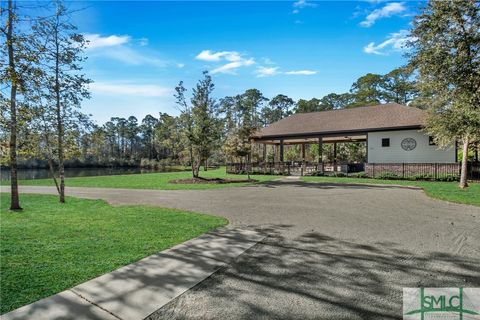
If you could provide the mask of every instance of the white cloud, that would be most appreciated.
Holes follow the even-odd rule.
[[[290,75],[313,75],[317,74],[317,71],[311,70],[291,70],[293,71],[289,71],[285,72],[285,74]]]
[[[271,59],[267,57],[263,57],[262,59],[261,57],[261,61],[265,64],[269,65],[273,65],[274,63]]]
[[[141,84],[119,83],[100,82],[96,82],[89,85],[92,92],[96,93],[117,95],[119,96],[124,95],[144,97],[162,97],[170,95],[172,91],[170,88],[162,87],[157,85]]]
[[[294,8],[300,8],[313,7],[317,7],[317,4],[315,3],[307,2],[307,0],[299,0],[293,3],[293,5]]]
[[[210,62],[222,62],[224,63],[210,70],[212,74],[220,73],[229,74],[236,74],[238,68],[250,66],[256,64],[255,58],[250,57],[246,57],[242,54],[236,51],[220,51],[216,52],[209,50],[204,50],[196,55],[195,59]],[[282,72],[279,67],[275,65],[273,61],[265,57],[259,58],[263,65],[259,65],[256,69],[254,73],[258,77],[263,77],[274,76],[279,74],[296,75],[312,75],[318,73],[312,70],[294,70],[286,72]]]
[[[376,9],[369,14],[364,21],[363,21],[359,24],[364,27],[370,27],[378,20],[382,18],[386,18],[391,16],[397,14],[404,12],[406,8],[403,3],[399,2],[393,2],[387,4],[383,7],[379,9]]]
[[[255,73],[257,74],[257,77],[262,77],[273,76],[281,74],[290,75],[312,75],[317,74],[317,71],[311,70],[294,70],[283,72],[279,70],[279,67],[266,67],[260,66],[256,69]]]
[[[147,46],[149,43],[149,39],[147,38],[142,38],[138,39],[138,44],[141,46]]]
[[[219,73],[235,74],[236,69],[237,69],[244,66],[249,66],[255,63],[254,59],[252,58],[248,58],[250,59],[242,59],[239,61],[230,62],[214,69],[211,72],[212,74]]]
[[[377,4],[388,1],[389,0],[364,0],[367,2],[373,4]]]
[[[165,67],[170,63],[152,54],[142,53],[129,47],[123,46],[112,48],[106,48],[100,52],[98,52],[90,56],[100,56],[105,57],[119,61],[129,65],[135,65],[133,66],[142,65],[148,65],[156,67]]]
[[[233,51],[229,51],[213,52],[209,50],[204,50],[198,54],[195,58],[195,59],[199,60],[212,62],[219,61],[223,59],[224,59],[228,61],[238,61],[242,59],[241,54],[237,52]]]
[[[120,36],[114,35],[107,36],[103,37],[101,35],[97,34],[84,34],[85,39],[88,41],[87,46],[88,49],[95,49],[104,47],[108,47],[117,46],[128,43],[131,39],[131,37],[127,35]]]
[[[301,11],[299,10],[305,8],[310,7],[317,7],[317,3],[307,2],[307,0],[299,0],[293,3],[294,10],[292,12],[293,14],[297,14]]]
[[[381,43],[377,45],[373,42],[370,43],[362,49],[367,54],[388,55],[389,51],[401,51],[405,49],[406,42],[410,40],[409,35],[409,30],[401,30],[395,33],[391,33],[386,40]]]
[[[89,41],[87,47],[90,57],[104,57],[111,59],[130,65],[148,65],[156,67],[163,67],[168,66],[169,62],[159,58],[155,52],[147,51],[149,49],[136,50],[140,47],[144,47],[148,45],[148,38],[133,39],[128,35],[116,36],[118,35],[103,36],[96,34],[84,34],[85,39]],[[135,45],[137,48],[133,49]]]
[[[211,70],[211,74],[219,73],[223,73],[234,74],[238,68],[252,65],[256,62],[253,58],[249,58],[245,57],[240,53],[235,51],[224,51],[214,52],[210,50],[203,50],[194,58],[201,61],[214,62],[222,62],[228,62]]]
[[[257,77],[262,77],[273,76],[279,73],[278,71],[278,67],[266,67],[260,66],[256,69],[255,73],[257,74]]]

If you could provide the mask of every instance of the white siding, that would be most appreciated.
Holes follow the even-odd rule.
[[[453,163],[456,159],[455,148],[453,145],[449,148],[441,149],[437,146],[433,145],[429,145],[429,136],[422,132],[415,130],[398,130],[396,131],[368,132],[368,162],[371,163]],[[401,141],[406,138],[413,138],[417,143],[416,148],[410,151],[405,151],[401,146]],[[390,138],[390,147],[382,147],[382,138]]]

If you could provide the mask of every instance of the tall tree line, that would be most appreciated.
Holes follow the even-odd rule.
[[[21,210],[18,193],[17,172],[17,155],[19,146],[31,144],[31,140],[19,141],[19,133],[26,135],[31,130],[37,130],[32,136],[36,135],[38,144],[46,150],[43,154],[50,165],[59,194],[60,203],[65,201],[64,163],[68,147],[68,140],[71,130],[79,130],[86,118],[79,110],[81,101],[90,96],[85,86],[91,81],[82,74],[83,53],[86,43],[82,35],[76,32],[76,27],[69,22],[69,12],[60,0],[46,4],[43,9],[47,9],[48,14],[44,16],[27,16],[14,0],[9,0],[6,5],[4,1],[0,7],[2,20],[1,32],[4,40],[1,47],[1,85],[11,93],[4,97],[2,89],[2,113],[5,117],[3,123],[9,130],[9,164],[11,172],[11,210]]]
[[[127,118],[113,117],[102,125],[94,125],[78,113],[76,118],[70,117],[68,128],[63,135],[65,142],[64,151],[68,166],[154,166],[158,163],[173,165],[179,164],[192,166],[194,176],[199,177],[199,169],[202,164],[208,170],[208,163],[222,163],[229,160],[248,161],[252,154],[258,157],[261,150],[250,142],[250,136],[257,130],[294,113],[333,110],[389,102],[405,102],[427,108],[423,96],[419,94],[415,80],[410,71],[405,68],[400,68],[383,75],[368,74],[357,79],[348,93],[341,94],[331,93],[319,98],[294,100],[282,93],[268,99],[259,89],[249,89],[238,95],[225,97],[218,100],[213,98],[214,86],[212,78],[207,73],[191,91],[191,98],[188,90],[180,82],[176,95],[179,115],[175,116],[163,112],[156,115],[148,115],[141,119],[131,116]],[[37,97],[30,113],[37,114],[37,120],[26,121],[27,124],[20,127],[17,133],[22,142],[18,146],[22,158],[46,159],[49,167],[57,166],[58,162],[52,141],[57,131],[50,125],[56,118],[55,109],[45,109],[44,97]],[[358,146],[346,144],[339,146],[338,154],[343,157],[361,161],[365,155]],[[327,157],[332,153],[326,149],[323,154]],[[315,153],[314,146],[310,151]]]
[[[400,68],[383,75],[368,74],[357,79],[348,93],[339,94],[331,93],[319,98],[295,100],[281,93],[268,99],[260,90],[253,88],[234,96],[228,96],[217,100],[213,98],[214,88],[213,80],[207,73],[191,91],[191,98],[182,81],[176,89],[178,115],[163,113],[148,115],[141,119],[134,117],[113,117],[104,124],[94,125],[80,113],[69,122],[68,129],[63,136],[67,141],[65,151],[68,166],[136,166],[142,163],[147,165],[160,161],[170,164],[194,165],[197,169],[202,163],[207,170],[209,159],[214,162],[224,162],[228,158],[242,159],[256,151],[248,139],[254,131],[295,113],[333,110],[389,102],[406,102],[414,105],[419,96],[415,87],[415,80],[406,68]],[[23,142],[18,145],[24,164],[30,163],[25,158],[35,159],[31,164],[38,163],[37,159],[47,159],[50,167],[58,162],[51,144],[56,131],[49,125],[55,118],[55,109],[44,109],[44,97],[40,97],[34,109],[38,115],[37,121],[31,121],[17,130]],[[1,159],[4,164],[7,159]]]
[[[315,98],[308,100],[300,99],[296,104],[295,112],[309,112],[331,110],[347,108],[393,102],[405,105],[415,104],[415,99],[418,95],[418,91],[416,87],[415,73],[413,68],[408,66],[395,69],[383,75],[370,73],[360,77],[353,83],[350,90],[344,93],[330,93],[319,99]]]

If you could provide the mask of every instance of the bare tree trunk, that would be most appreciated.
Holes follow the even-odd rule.
[[[468,153],[469,139],[465,138],[464,142],[463,140],[462,157],[461,170],[459,187],[463,189],[464,188],[468,187],[467,176],[467,169]]]
[[[64,169],[64,157],[63,134],[63,127],[61,113],[61,109],[60,102],[61,101],[57,100],[57,123],[58,139],[58,143],[59,177],[60,181],[59,196],[59,201],[63,204],[65,201],[65,192]]]
[[[58,193],[60,194],[60,187],[58,183],[57,179],[55,175],[55,172],[53,160],[53,154],[51,146],[49,137],[48,136],[47,130],[45,127],[45,136],[46,148],[48,151],[48,161],[49,169],[56,187]]]
[[[59,189],[59,199],[60,203],[65,203],[65,192],[64,169],[64,152],[63,137],[64,133],[62,112],[61,105],[59,74],[59,58],[60,52],[58,36],[58,31],[56,28],[55,33],[55,37],[56,53],[55,57],[56,61],[55,70],[55,78],[56,112],[57,119],[58,149],[59,171],[60,186]]]
[[[196,170],[195,168],[196,172],[196,178],[199,178],[199,175],[201,163],[199,160],[196,165]]]
[[[191,145],[189,147],[190,158],[192,173],[192,177],[195,178],[199,176],[197,174],[196,176],[195,170],[195,166],[193,154],[193,149]]]
[[[208,158],[205,158],[204,161],[204,171],[207,171],[208,169]]]
[[[199,178],[199,174],[201,163],[202,162],[198,159],[199,160],[193,160],[192,164],[192,168],[193,178]]]
[[[153,144],[154,146],[153,133],[150,140],[149,153],[149,160],[153,159]]]
[[[17,89],[17,77],[15,69],[15,62],[13,44],[13,21],[14,17],[12,0],[8,0],[8,15],[7,38],[7,43],[9,60],[9,64],[12,80],[11,78],[12,83],[10,95],[10,109],[11,113],[10,126],[10,139],[9,143],[10,169],[11,197],[10,210],[22,210],[19,203],[18,181],[17,172],[17,117],[16,113],[17,109],[16,101]]]
[[[58,193],[60,194],[60,188],[57,180],[55,176],[55,172],[52,159],[50,158],[48,159],[49,169],[52,176],[52,178],[54,182]]]
[[[60,188],[57,180],[55,176],[55,172],[53,160],[53,153],[51,149],[50,139],[49,139],[47,131],[46,132],[47,129],[45,127],[45,141],[46,145],[45,147],[48,151],[48,161],[49,169],[56,187],[58,193],[60,194]]]
[[[53,160],[52,144],[51,146],[49,135],[48,132],[47,123],[45,119],[44,114],[41,115],[43,122],[43,127],[45,143],[45,148],[47,151],[47,156],[50,173],[55,184],[58,193],[60,194],[60,188],[57,180],[55,174],[55,170]]]

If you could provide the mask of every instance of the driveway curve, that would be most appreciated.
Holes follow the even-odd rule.
[[[237,259],[229,266],[151,315],[149,319],[299,319],[401,319],[402,287],[480,287],[480,208],[430,199],[421,190],[397,186],[312,183],[297,181],[274,181],[256,185],[212,190],[150,190],[83,188],[67,188],[67,195],[85,198],[102,199],[114,205],[144,204],[183,209],[223,216],[229,219],[231,226],[255,228],[268,232],[269,236]],[[55,188],[22,186],[20,192],[55,194]]]

